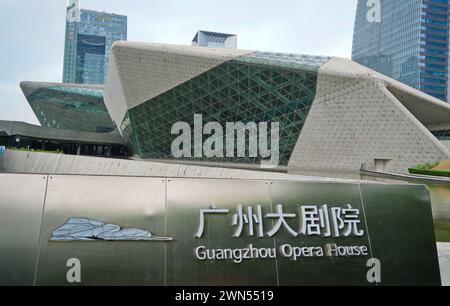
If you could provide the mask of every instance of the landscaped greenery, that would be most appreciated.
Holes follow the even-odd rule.
[[[433,168],[433,170],[444,171],[450,172],[450,160],[446,160],[448,161],[445,161],[439,164]]]
[[[23,148],[7,147],[6,149],[10,150],[26,152],[44,153],[59,154],[64,154],[64,152],[59,150],[54,151],[42,150],[38,150]]]
[[[408,170],[411,174],[426,175],[433,176],[446,177],[450,177],[450,172],[433,170],[422,170],[414,168]]]
[[[419,165],[417,167],[409,169],[409,172],[412,174],[426,175],[433,176],[446,177],[450,177],[450,161],[446,161],[442,163],[431,164],[431,163]]]
[[[450,242],[450,221],[446,220],[435,220],[434,223],[435,223],[436,237],[436,241],[439,242]]]
[[[427,164],[423,164],[419,165],[413,169],[424,170],[433,170],[433,168],[437,166],[440,163],[425,163]]]

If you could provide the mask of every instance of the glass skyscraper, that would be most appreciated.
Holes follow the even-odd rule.
[[[104,84],[106,77],[110,52],[112,45],[115,41],[127,39],[127,17],[125,16],[90,10],[78,9],[78,1],[70,1],[67,12],[64,65],[63,83],[91,84]]]
[[[367,0],[358,0],[353,42],[352,59],[357,62],[444,101],[448,102],[448,88],[449,84],[448,77],[449,21],[449,0],[381,0],[381,22],[374,21],[367,17],[373,12]]]

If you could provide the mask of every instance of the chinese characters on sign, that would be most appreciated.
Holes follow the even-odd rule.
[[[240,238],[245,236],[257,238],[271,238],[283,231],[292,237],[311,236],[328,238],[349,237],[361,237],[365,236],[365,231],[361,229],[360,210],[354,208],[349,204],[339,207],[307,205],[300,206],[297,213],[286,211],[282,204],[277,204],[274,212],[264,214],[262,204],[255,207],[244,207],[240,205],[232,216],[231,225],[234,229],[233,238]],[[333,244],[327,239],[326,244],[321,246],[296,246],[289,244],[284,244],[277,247],[257,247],[252,244],[243,248],[223,248],[211,249],[204,246],[198,246],[194,251],[196,258],[201,261],[231,261],[237,264],[250,260],[260,260],[282,258],[287,258],[293,261],[309,258],[332,257],[365,257],[369,255],[369,248],[365,245],[352,245],[348,246]],[[213,215],[220,216],[231,215],[230,210],[212,207],[208,209],[200,209],[199,224],[195,237],[199,239],[204,236],[207,217]],[[297,221],[297,232],[293,227]]]
[[[267,237],[273,237],[283,229],[287,231],[292,237],[304,236],[339,237],[351,237],[349,236],[362,237],[366,233],[361,229],[360,210],[352,208],[349,203],[343,207],[329,207],[328,205],[316,206],[300,206],[298,217],[296,213],[286,213],[282,204],[278,204],[274,213],[263,214],[262,206],[250,207],[245,208],[240,205],[237,210],[232,219],[232,225],[235,229],[234,238],[239,238],[243,236],[244,229],[247,229],[248,236],[260,238]],[[200,210],[198,231],[195,236],[197,238],[202,238],[205,230],[205,219],[207,215],[226,215],[230,214],[230,209],[223,209],[212,208]],[[289,225],[288,220],[294,220],[299,218],[300,224],[300,231],[296,231]],[[265,219],[274,221],[270,229],[264,229],[264,221]]]

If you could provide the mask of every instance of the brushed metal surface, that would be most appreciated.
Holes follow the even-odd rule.
[[[426,186],[362,184],[361,188],[364,204],[367,214],[367,223],[372,232],[371,239],[374,257],[379,258],[383,269],[383,280],[382,285],[429,286],[435,286],[441,284],[438,256],[429,191]]]
[[[146,178],[100,177],[70,176],[51,176],[49,179],[41,243],[40,261],[38,266],[37,285],[67,285],[66,274],[69,269],[66,265],[67,261],[72,258],[80,259],[81,265],[82,285],[164,285],[164,243],[158,242],[121,242],[117,241],[85,242],[49,242],[53,231],[65,223],[69,218],[76,217],[87,218],[114,224],[127,228],[138,228],[147,230],[156,235],[164,235],[165,227],[165,183],[164,179]]]
[[[33,285],[34,281],[35,267],[37,258],[39,237],[47,180],[47,176],[39,175],[30,175],[0,174],[0,286],[21,285]]]
[[[274,248],[274,239],[268,238],[259,239],[247,237],[246,230],[241,238],[233,238],[235,229],[232,225],[232,215],[237,212],[239,204],[244,207],[262,205],[265,212],[270,212],[270,203],[267,183],[263,181],[213,180],[178,179],[170,179],[167,184],[167,235],[176,238],[176,243],[167,245],[167,260],[166,265],[167,285],[204,285],[208,286],[229,285],[233,286],[246,285],[255,285],[262,286],[277,285],[276,260],[252,260],[237,264],[230,261],[200,261],[194,255],[194,248],[204,246],[210,249],[229,249],[244,248],[252,244],[256,247],[263,248]],[[230,209],[230,215],[209,215],[205,218],[206,224],[204,236],[200,239],[194,238],[199,225],[199,209],[208,209],[211,205],[221,209]]]
[[[360,227],[366,234],[362,237],[329,237],[303,236],[294,238],[281,231],[276,240],[277,247],[286,244],[301,247],[309,247],[318,246],[323,247],[328,243],[343,246],[367,246],[370,251],[369,234],[365,222],[359,188],[359,184],[325,183],[308,183],[288,182],[284,183],[274,182],[269,185],[272,204],[283,203],[287,213],[295,213],[300,216],[300,206],[308,205],[321,206],[326,204],[330,207],[343,207],[347,204],[351,204],[353,208],[360,210]],[[296,262],[283,258],[278,259],[278,268],[281,286],[306,285],[331,285],[335,284],[348,285],[355,285],[368,284],[366,277],[368,270],[366,266],[367,260],[372,256],[351,258],[344,257],[304,258]],[[293,228],[300,231],[299,222],[290,222]]]
[[[374,285],[367,282],[367,261],[372,255],[382,262],[382,283],[392,285],[411,284],[440,285],[440,280],[429,193],[425,186],[314,182],[271,182],[246,180],[174,179],[131,177],[62,176],[20,175],[1,174],[0,182],[0,285],[67,285],[68,260],[74,258],[81,262],[81,285],[254,285],[258,286],[281,285]],[[246,224],[240,238],[233,238],[236,228],[231,222],[240,204],[244,209],[261,205],[264,215],[275,212],[277,204],[283,204],[284,213],[295,213],[299,218],[286,220],[296,232],[300,232],[300,205],[339,207],[349,204],[361,211],[359,228],[365,231],[364,237],[337,237],[291,236],[282,228],[272,239],[266,235],[274,224],[274,220],[264,218],[264,238],[249,237]],[[66,223],[71,218],[84,218],[131,229],[141,229],[161,237],[171,237],[175,241],[76,241],[72,242],[50,241],[54,231]],[[329,257],[303,258],[297,261],[280,256],[278,248],[284,244],[300,247],[323,247],[328,243],[344,246],[368,246],[371,255],[363,257]],[[256,248],[277,248],[278,259],[250,259],[238,264],[230,260],[199,260],[194,253],[195,248],[202,246],[208,249],[245,249],[251,244]],[[206,215],[204,233],[201,238],[195,238],[199,225],[200,209],[226,209],[229,213]]]

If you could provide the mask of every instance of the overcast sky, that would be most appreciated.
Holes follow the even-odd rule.
[[[338,56],[350,58],[352,41],[354,19],[357,0],[118,0],[81,0],[81,7],[127,15],[128,19],[128,40],[161,43],[190,44],[197,30],[204,30],[233,33],[238,35],[238,48],[244,49],[305,54]],[[63,65],[66,0],[0,0],[0,120],[15,120],[39,124],[19,87],[20,80],[61,82]]]

